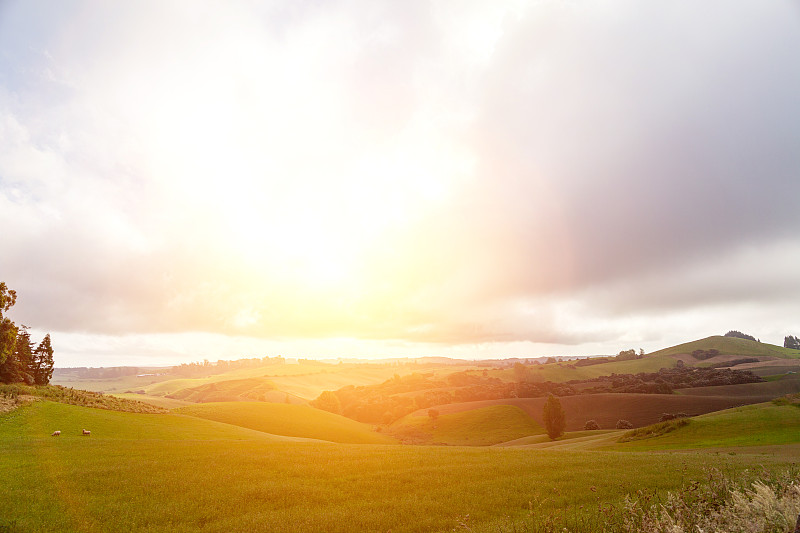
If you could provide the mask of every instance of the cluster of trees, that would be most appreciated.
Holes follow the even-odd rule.
[[[700,349],[692,351],[692,354],[696,359],[703,360],[711,358],[719,355],[719,350],[715,349],[711,349],[705,350]]]
[[[16,302],[16,292],[8,288],[4,282],[0,282],[0,382],[7,383],[25,383],[29,385],[44,385],[48,384],[52,376],[54,364],[53,351],[50,335],[46,335],[35,349],[27,327],[23,325],[18,326],[5,315]]]
[[[732,330],[727,332],[724,336],[727,337],[738,338],[760,342],[760,340],[758,340],[754,337],[736,330]]]
[[[785,337],[784,343],[784,347],[792,349],[800,350],[800,338],[790,335]]]
[[[567,383],[574,386],[596,383],[594,387],[582,389],[584,393],[600,393],[604,392],[627,393],[650,393],[671,394],[674,389],[762,382],[762,378],[749,371],[728,369],[676,367],[677,368],[663,368],[654,373],[622,374],[617,374],[579,381],[574,380]]]
[[[468,372],[459,372],[448,375],[446,379],[435,378],[431,373],[416,373],[402,377],[397,375],[381,384],[365,386],[349,386],[333,391],[325,391],[312,402],[312,406],[363,422],[377,424],[388,424],[416,410],[433,408],[438,405],[471,401],[511,398],[528,398],[609,392],[626,393],[671,394],[673,390],[682,388],[759,382],[764,380],[751,372],[723,369],[686,367],[682,368],[663,369],[655,373],[617,374],[592,379],[574,380],[564,383],[524,381],[528,374],[515,371],[515,376],[522,381],[512,382]]]

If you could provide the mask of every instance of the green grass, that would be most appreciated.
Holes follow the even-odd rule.
[[[14,524],[17,531],[32,532],[246,532],[453,531],[467,514],[472,531],[498,531],[508,518],[515,520],[527,516],[530,501],[544,514],[619,503],[624,495],[640,489],[662,493],[703,477],[706,465],[736,472],[763,464],[779,470],[787,464],[769,457],[740,455],[557,452],[504,448],[376,446],[289,442],[237,427],[184,416],[120,413],[41,401],[0,417],[0,524]],[[92,437],[81,437],[73,432],[85,426],[93,430]],[[61,438],[48,436],[57,427],[65,431]]]
[[[304,405],[297,405],[257,402],[221,402],[189,406],[173,409],[175,413],[223,422],[272,434],[325,440],[333,442],[360,444],[391,444],[395,442],[393,438],[374,431],[371,426],[341,416]]]
[[[437,444],[479,446],[486,446],[543,433],[544,429],[532,419],[519,407],[507,405],[498,405],[449,414],[440,415],[435,421],[427,416],[409,415],[392,425],[388,431],[405,441],[417,444]]]
[[[762,356],[768,356],[791,359],[800,359],[800,350],[794,350],[766,343],[760,343],[746,339],[720,336],[713,336],[667,348],[654,352],[651,356],[690,354],[696,350],[702,350],[717,349],[721,355]]]
[[[650,438],[617,445],[616,449],[641,450],[653,450],[699,448],[726,447],[771,446],[800,443],[800,408],[794,405],[777,405],[773,403],[762,403],[727,410],[695,417],[689,420],[688,425],[676,428],[668,433]],[[646,429],[641,427],[637,432]]]

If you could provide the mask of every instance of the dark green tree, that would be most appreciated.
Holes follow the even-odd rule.
[[[800,350],[800,338],[790,335],[785,337],[784,346],[786,348],[795,349]]]
[[[36,385],[44,385],[48,384],[52,376],[54,365],[53,350],[49,333],[48,333],[37,347],[33,353],[32,362],[32,372],[34,381]]]
[[[543,418],[548,435],[553,441],[563,434],[566,426],[565,413],[558,398],[551,394],[549,394],[543,408]]]
[[[0,282],[0,366],[13,354],[17,333],[17,329],[14,323],[4,315],[16,302],[16,291],[8,289],[4,282]]]

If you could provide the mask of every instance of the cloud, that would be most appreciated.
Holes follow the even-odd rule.
[[[796,263],[800,153],[800,70],[793,56],[800,43],[800,12],[790,3],[715,2],[698,6],[687,2],[574,4],[560,2],[403,4],[374,2],[168,5],[147,2],[127,5],[72,4],[49,17],[22,3],[3,4],[0,32],[0,140],[0,227],[14,227],[0,236],[0,273],[20,293],[16,319],[42,329],[111,335],[201,331],[275,339],[349,337],[445,345],[463,343],[543,343],[566,346],[628,340],[633,326],[645,342],[660,334],[647,324],[657,316],[675,327],[718,327],[711,315],[738,306],[777,329],[800,326],[787,317],[800,288],[790,265]]]

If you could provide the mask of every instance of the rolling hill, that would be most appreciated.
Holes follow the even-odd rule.
[[[531,435],[543,434],[544,429],[517,406],[503,405],[495,405],[470,410],[450,413],[439,416],[434,420],[428,415],[427,411],[406,416],[392,424],[387,431],[405,443],[414,444],[434,444],[480,446],[491,445]]]
[[[755,357],[769,357],[787,359],[800,359],[800,350],[794,350],[766,343],[762,343],[746,339],[721,336],[713,336],[681,344],[654,352],[648,355],[649,357],[671,355],[690,354],[696,350],[707,350],[714,349],[723,355],[733,355]]]
[[[341,416],[304,405],[298,405],[258,402],[222,402],[183,407],[172,410],[177,414],[217,421],[276,435],[310,438],[340,443],[369,444],[392,444],[397,442],[392,437],[373,431],[371,426]]]

